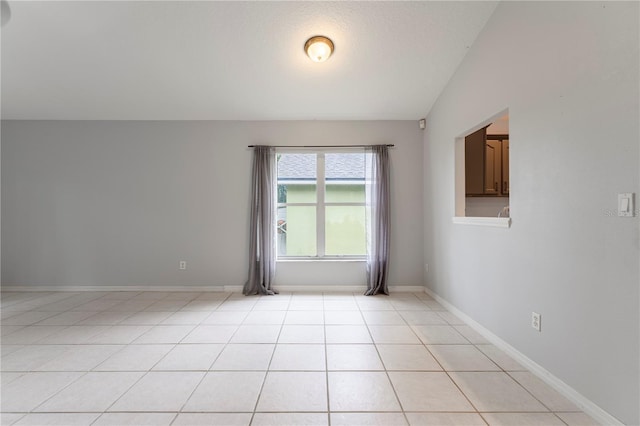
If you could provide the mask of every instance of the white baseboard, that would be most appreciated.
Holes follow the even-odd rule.
[[[396,292],[405,292],[420,293],[424,292],[425,287],[421,285],[419,286],[410,286],[406,285],[408,286],[390,286],[389,289],[391,293]]]
[[[102,291],[154,291],[207,292],[242,292],[243,286],[239,285],[211,286],[169,286],[147,285],[121,286],[81,286],[77,285],[71,286],[62,286],[58,285],[48,286],[39,285],[37,286],[1,285],[2,291],[43,292],[79,292]],[[365,292],[366,286],[306,285],[293,285],[277,286],[276,284],[275,288],[280,291],[287,292]],[[422,286],[389,286],[390,293],[415,292],[422,292],[426,289]]]
[[[481,325],[427,287],[423,290],[451,312],[457,316],[494,345],[509,355],[554,389],[576,405],[587,414],[603,425],[622,425],[624,424],[557,377]]]
[[[280,286],[276,285],[275,289],[279,291],[288,292],[341,292],[364,293],[366,289],[366,286],[360,286],[356,285],[350,286],[322,285],[286,285]],[[389,286],[389,293],[417,292],[422,293],[424,290],[424,286]]]

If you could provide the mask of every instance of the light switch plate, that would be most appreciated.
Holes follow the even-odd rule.
[[[635,217],[635,193],[618,193],[618,216],[623,217]]]

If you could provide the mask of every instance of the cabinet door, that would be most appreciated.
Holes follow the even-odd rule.
[[[509,141],[510,140],[506,139],[502,141],[502,195],[509,195],[509,188],[510,184],[509,177]]]
[[[465,137],[465,193],[468,195],[479,195],[484,194],[484,148],[486,140],[486,128],[483,128]]]
[[[484,193],[487,194],[499,194],[500,192],[502,180],[501,170],[502,158],[502,151],[501,142],[498,140],[488,140],[485,144],[485,156]]]

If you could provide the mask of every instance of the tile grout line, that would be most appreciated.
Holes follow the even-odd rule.
[[[454,381],[451,377],[449,373],[444,367],[440,361],[429,349],[427,345],[423,340],[419,338],[419,339],[424,347],[433,358],[438,364],[444,373],[447,377],[464,397],[473,409],[477,415],[479,415],[484,422],[488,425],[489,424],[483,416],[479,412],[476,406],[472,402],[467,395],[463,392],[458,383]],[[465,336],[461,336],[467,340]]]
[[[384,369],[385,376],[393,392],[403,417],[406,423],[410,425],[409,420],[402,403],[398,395],[394,385],[389,374],[387,367],[382,358],[379,351],[378,344],[373,337],[371,330],[368,323],[364,317],[360,308],[359,307],[359,311],[364,322],[374,347],[377,355]],[[393,312],[397,312],[396,308],[391,304],[393,308]]]
[[[206,370],[198,382],[191,391],[178,411],[178,413],[174,419],[171,423],[175,422],[178,416],[182,411],[209,373],[210,370]],[[224,351],[237,331],[239,330],[240,325],[238,325],[235,330],[226,343],[224,343],[223,347],[209,367],[210,369],[215,362],[220,356]],[[196,325],[186,334],[179,341],[176,346],[182,343],[198,326]],[[220,306],[230,299],[233,293],[230,293],[221,303],[217,305],[214,311],[217,311]]]
[[[504,371],[505,374],[518,385],[533,398],[537,401],[551,413],[555,412],[541,400],[537,397],[528,389],[514,377],[512,375],[513,372]],[[527,373],[534,375],[533,374],[527,371]]]
[[[327,418],[327,425],[331,426],[331,418],[332,420],[331,412],[330,395],[329,374],[327,340],[327,336],[325,302],[325,298],[323,293],[322,300],[322,307],[323,331],[324,350],[325,356],[325,376],[326,396]]]
[[[254,405],[249,422],[249,426],[253,423],[257,409],[257,407],[261,399],[264,388],[270,369],[271,364],[273,360],[277,346],[284,324],[284,318],[280,325],[280,329],[276,338],[273,349],[271,353],[271,356],[264,372],[264,376]],[[287,305],[287,312],[291,302],[291,297],[289,294],[289,301]],[[254,311],[255,303],[250,311]],[[268,297],[266,296],[260,296],[263,297]],[[286,313],[285,316],[286,319]]]

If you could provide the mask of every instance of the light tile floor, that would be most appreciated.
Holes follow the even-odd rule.
[[[349,293],[295,293],[264,297],[222,293],[172,292],[6,292],[2,294],[1,425],[493,425],[586,425],[597,424],[572,404],[425,294],[397,293],[390,296],[367,297]]]

